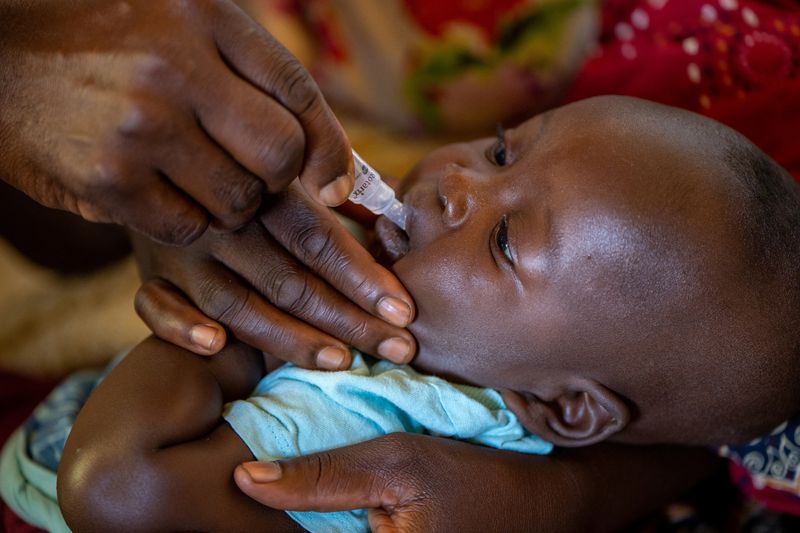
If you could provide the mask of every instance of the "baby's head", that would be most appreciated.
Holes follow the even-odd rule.
[[[386,248],[395,251],[393,269],[415,298],[419,316],[410,328],[420,344],[416,367],[457,380],[503,389],[506,401],[528,428],[560,446],[581,446],[609,438],[624,442],[735,443],[763,434],[800,409],[800,194],[790,176],[748,141],[726,127],[694,114],[631,98],[601,97],[572,104],[536,117],[497,138],[447,146],[431,153],[407,177],[401,192],[410,211],[407,250],[404,236],[381,220],[377,231]]]

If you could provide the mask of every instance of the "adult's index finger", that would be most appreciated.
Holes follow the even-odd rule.
[[[345,201],[352,189],[354,181],[350,145],[342,127],[325,100],[317,84],[300,62],[262,27],[231,2],[219,2],[219,15],[215,20],[214,37],[221,54],[237,74],[277,101],[298,118],[306,137],[306,149],[304,163],[299,176],[303,186],[312,198],[326,205],[339,205]]]

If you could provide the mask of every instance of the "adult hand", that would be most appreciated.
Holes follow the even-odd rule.
[[[225,343],[225,325],[239,339],[273,356],[310,368],[341,369],[349,366],[351,359],[346,345],[401,363],[409,361],[416,350],[413,336],[404,327],[414,318],[412,299],[396,278],[373,259],[334,217],[330,210],[310,200],[295,182],[287,191],[269,198],[270,203],[257,220],[234,232],[226,233],[209,231],[190,246],[181,249],[156,244],[144,238],[134,239],[134,245],[145,283],[136,296],[136,309],[149,327],[161,338],[200,354],[215,354]]]
[[[721,463],[707,450],[676,447],[605,445],[555,451],[551,456],[534,456],[486,448],[447,439],[411,434],[393,434],[355,445],[302,457],[269,463],[248,462],[236,468],[234,478],[241,491],[268,507],[300,511],[338,511],[367,507],[371,529],[380,533],[430,531],[615,531],[663,505],[709,475]]]
[[[263,193],[283,190],[297,175],[311,197],[330,206],[343,202],[353,185],[349,143],[310,75],[289,52],[229,0],[164,1],[44,0],[0,3],[0,176],[42,204],[71,211],[89,220],[120,223],[165,243],[187,244],[201,235],[210,221],[223,228],[239,228],[257,212]]]
[[[457,441],[413,434],[397,433],[360,444],[294,459],[270,463],[246,463],[235,470],[234,479],[241,490],[266,506],[279,509],[328,512],[368,507],[369,526],[377,533],[436,531],[513,531],[522,530],[555,531],[570,529],[570,514],[562,511],[560,499],[572,486],[572,479],[556,461],[472,445]]]

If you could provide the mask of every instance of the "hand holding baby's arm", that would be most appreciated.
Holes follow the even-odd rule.
[[[412,318],[411,298],[396,278],[373,259],[327,209],[313,202],[295,183],[286,194],[274,197],[260,219],[233,233],[209,232],[190,246],[178,250],[137,238],[135,245],[145,284],[137,296],[137,310],[148,325],[162,338],[201,354],[212,354],[225,344],[225,325],[238,338],[264,352],[308,368],[342,369],[350,365],[349,344],[364,352],[405,363],[415,354],[414,338],[403,328]],[[387,345],[404,349],[387,351],[386,339],[396,339]]]
[[[248,463],[236,469],[235,479],[241,489],[259,502],[277,509],[335,511],[368,507],[371,529],[378,532],[449,531],[614,531],[667,502],[707,475],[717,463],[712,455],[701,449],[608,445],[557,451],[551,456],[535,456],[495,450],[452,440],[412,434],[393,434],[356,445],[303,457],[271,463]]]

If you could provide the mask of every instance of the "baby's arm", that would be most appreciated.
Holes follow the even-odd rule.
[[[142,343],[118,365],[98,387],[79,415],[66,445],[58,476],[58,499],[67,522],[74,531],[183,530],[206,531],[279,531],[300,529],[284,513],[262,506],[241,493],[234,483],[232,473],[237,464],[254,458],[245,445],[220,417],[224,402],[247,396],[264,372],[261,354],[240,344],[231,345],[212,358],[204,358],[151,337]]]

